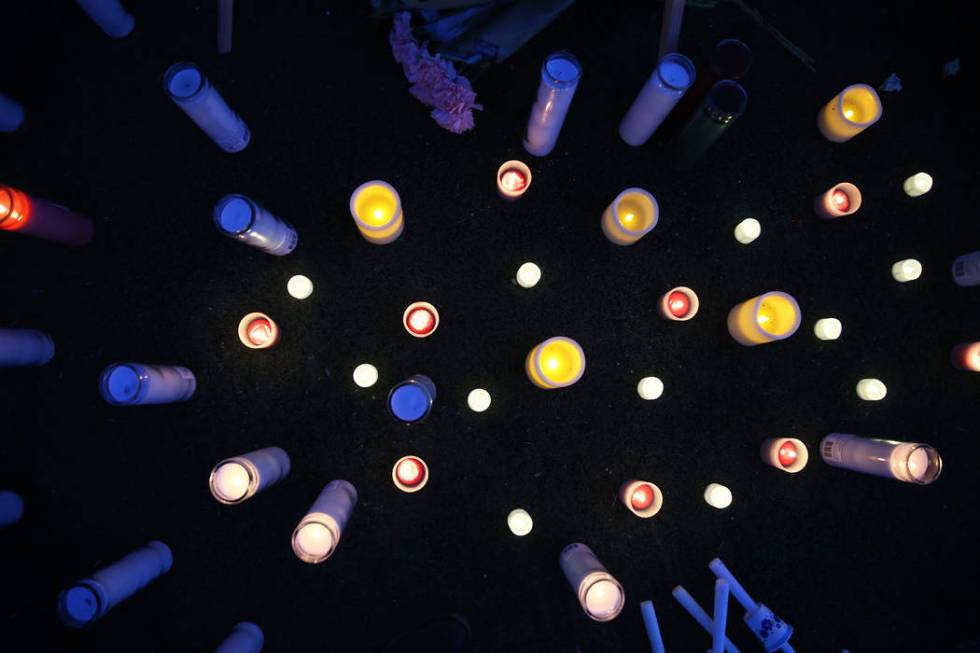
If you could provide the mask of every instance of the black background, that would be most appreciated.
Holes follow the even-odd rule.
[[[630,149],[615,129],[656,59],[660,6],[580,1],[545,32],[474,84],[485,107],[471,132],[458,136],[440,129],[412,96],[386,41],[389,22],[369,19],[366,3],[236,3],[234,52],[216,55],[213,2],[131,3],[137,28],[126,40],[110,40],[70,2],[9,3],[4,18],[2,90],[28,108],[25,127],[0,139],[2,181],[91,215],[99,226],[94,243],[78,251],[12,234],[0,234],[2,325],[47,329],[58,343],[55,360],[37,370],[3,370],[0,485],[20,492],[28,505],[22,523],[1,533],[0,628],[15,650],[211,650],[240,619],[261,624],[269,651],[363,651],[436,611],[450,609],[469,615],[478,651],[646,651],[638,602],[653,599],[669,650],[705,650],[710,641],[669,595],[681,583],[709,610],[713,577],[705,565],[719,555],[753,593],[795,626],[797,651],[939,651],[976,645],[977,479],[980,375],[955,371],[947,361],[951,345],[980,338],[980,290],[955,287],[948,271],[954,256],[980,248],[977,189],[974,42],[975,10],[947,2],[809,2],[795,7],[770,0],[752,6],[817,60],[813,74],[732,3],[686,10],[681,49],[697,59],[722,37],[742,37],[755,52],[748,112],[691,174],[669,172],[660,141]],[[58,590],[151,539],[162,539],[175,551],[172,572],[83,633],[63,628],[53,613]],[[946,465],[939,482],[924,488],[832,469],[817,459],[816,442],[832,430],[932,443]],[[168,65],[194,60],[253,130],[252,144],[238,155],[220,152],[165,96],[160,79]],[[545,54],[562,47],[578,54],[586,70],[555,152],[542,160],[526,156],[520,141]],[[108,407],[97,394],[97,374],[117,359],[186,365],[199,377],[198,393],[186,404],[128,409]],[[322,566],[303,565],[290,552],[289,534],[324,484],[335,477],[354,482],[361,498],[336,554]],[[270,257],[217,234],[210,207],[229,191],[245,193],[298,228],[300,246],[286,258]],[[294,470],[284,482],[236,508],[219,505],[207,493],[207,472],[219,459],[272,444],[290,452]],[[612,624],[591,623],[557,567],[563,545],[585,541],[626,588],[628,606]],[[804,326],[786,342],[744,349],[727,334],[724,316],[735,303],[773,288],[791,292],[803,307]],[[814,128],[817,110],[848,83],[878,84],[896,71],[906,90],[883,95],[884,119],[847,144],[830,144]],[[373,247],[358,235],[346,206],[353,187],[377,177],[400,191],[407,227],[395,245]],[[532,345],[559,333],[578,339],[587,353],[588,371],[576,387],[551,393],[531,387],[521,366]],[[651,190],[661,203],[661,224],[634,247],[616,248],[601,235],[598,217],[616,193],[633,184]],[[396,424],[383,408],[389,386],[415,373],[431,375],[440,393],[429,419],[414,428]],[[758,444],[776,435],[796,435],[812,448],[808,469],[791,476],[761,464]],[[615,501],[616,488],[630,476],[654,480],[666,494],[663,511],[652,520],[637,519]],[[843,179],[859,185],[865,202],[854,217],[827,223],[813,216],[812,198]],[[265,310],[281,324],[284,339],[273,351],[247,351],[235,337],[241,315]],[[529,162],[535,179],[526,197],[510,205],[495,196],[496,166],[512,157]],[[676,284],[696,288],[702,309],[691,323],[667,323],[654,312],[658,296]],[[425,457],[433,479],[419,495],[402,495],[390,483],[391,464],[408,452]],[[437,334],[420,342],[403,333],[400,314],[416,298],[436,303],[443,317]],[[878,404],[857,400],[853,385],[867,375],[885,380],[889,396]],[[899,285],[889,276],[892,261],[911,256],[923,261],[922,279]],[[706,506],[701,493],[709,481],[731,486],[735,503],[723,512]],[[934,175],[933,192],[913,200],[901,191],[902,180],[921,169]],[[845,324],[841,340],[822,343],[811,334],[814,320],[832,314]],[[510,535],[504,518],[515,506],[528,509],[536,523],[526,539]],[[634,383],[645,374],[664,378],[667,392],[656,402],[639,401]],[[732,227],[749,215],[763,222],[763,235],[749,247],[734,241]],[[524,260],[536,260],[545,276],[532,291],[509,282]],[[354,387],[350,371],[365,360],[378,366],[382,380],[368,391]],[[301,303],[285,294],[286,279],[299,272],[314,279],[314,295]],[[478,385],[493,393],[493,406],[483,415],[466,409],[466,393]],[[731,637],[743,650],[758,650],[732,604]],[[958,56],[964,72],[944,81],[941,63]]]

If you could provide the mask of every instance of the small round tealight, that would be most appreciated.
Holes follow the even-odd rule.
[[[742,244],[749,244],[759,237],[761,233],[761,223],[757,220],[753,218],[747,218],[739,223],[734,230],[734,235],[737,241]]]
[[[903,189],[906,194],[911,197],[918,197],[930,191],[933,184],[933,178],[928,174],[923,172],[919,172],[907,178],[903,184]]]
[[[525,262],[518,268],[515,279],[517,284],[524,288],[532,288],[541,280],[542,272],[539,266],[532,262]]]
[[[507,521],[508,527],[514,535],[521,536],[527,535],[533,529],[533,521],[528,512],[523,509],[518,508],[513,510],[508,514]]]
[[[704,498],[707,503],[713,507],[719,509],[723,509],[728,507],[732,504],[733,496],[731,490],[726,486],[716,483],[711,483],[706,488],[704,494]]]
[[[353,379],[356,385],[362,388],[367,388],[372,386],[378,381],[378,371],[376,367],[368,363],[364,363],[357,366],[354,370],[353,375]]]
[[[887,393],[887,387],[881,380],[874,378],[866,378],[860,380],[856,387],[856,392],[860,399],[867,401],[878,401],[883,399]]]
[[[921,264],[917,259],[904,259],[893,264],[892,269],[892,275],[895,280],[902,283],[912,281],[918,279],[921,275],[923,269]]]
[[[475,412],[483,412],[487,410],[491,404],[491,396],[489,392],[482,388],[478,388],[471,391],[468,395],[467,399],[468,407]]]
[[[640,397],[645,400],[655,400],[662,396],[664,389],[664,383],[657,377],[652,376],[642,378],[637,385],[637,391]]]
[[[302,300],[307,298],[313,293],[313,283],[309,278],[303,275],[294,275],[287,281],[287,291],[290,296],[296,299]]]
[[[837,318],[824,318],[819,320],[815,323],[814,332],[817,338],[821,340],[835,340],[839,338],[842,332],[842,324]]]

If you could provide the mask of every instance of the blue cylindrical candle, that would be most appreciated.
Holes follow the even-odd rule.
[[[23,106],[0,92],[0,132],[13,132],[23,123],[25,115]]]
[[[388,404],[391,414],[397,419],[406,423],[415,423],[421,421],[429,414],[436,395],[435,385],[429,377],[419,374],[411,377],[395,386],[389,393]]]
[[[30,329],[0,329],[0,367],[31,366],[40,366],[46,364],[53,357],[55,350],[54,343],[49,335],[41,331]]]
[[[298,243],[298,234],[292,226],[277,217],[248,197],[238,194],[229,194],[217,202],[213,210],[213,219],[216,226],[222,234],[273,255],[284,256],[292,252]]]
[[[264,636],[262,630],[255,624],[251,622],[240,622],[235,626],[230,634],[215,651],[215,653],[260,653],[264,642]]]
[[[645,144],[682,97],[694,81],[696,74],[694,65],[686,56],[676,53],[669,53],[659,61],[653,73],[643,87],[620,124],[619,133],[624,142],[630,145],[637,146]]]
[[[113,405],[159,404],[185,401],[193,395],[196,389],[196,379],[193,373],[186,368],[178,366],[151,365],[139,363],[114,363],[105,368],[100,378],[100,393],[107,402]]]
[[[10,491],[0,491],[0,528],[9,526],[19,521],[23,514],[24,504],[20,496]]]
[[[237,152],[244,149],[250,142],[250,130],[239,115],[233,111],[199,68],[194,63],[180,62],[170,67],[164,75],[164,87],[169,96],[219,147],[228,152]]]
[[[127,36],[132,30],[134,26],[134,17],[127,12],[118,0],[75,0],[82,10],[109,36],[113,38],[122,38]]]
[[[524,143],[526,151],[535,156],[545,156],[553,150],[567,114],[582,74],[582,67],[576,57],[566,52],[558,52],[548,56],[543,63],[541,71],[541,80],[538,89],[535,103],[532,107]]]
[[[58,615],[66,625],[76,628],[87,626],[105,615],[111,608],[131,596],[151,582],[169,571],[173,563],[172,552],[163,542],[151,541],[146,545],[73,585],[59,595],[57,605]]]

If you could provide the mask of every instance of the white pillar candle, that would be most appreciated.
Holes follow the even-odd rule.
[[[591,619],[601,622],[610,621],[620,614],[625,602],[625,596],[622,586],[606,569],[588,546],[580,543],[573,543],[563,549],[560,556],[560,566],[571,587],[577,594],[581,607]]]
[[[233,111],[199,68],[193,63],[181,62],[169,67],[164,76],[164,88],[173,101],[184,111],[213,142],[227,152],[237,152],[243,150],[250,142],[250,130],[239,115]]]
[[[856,393],[862,400],[869,401],[878,401],[883,399],[887,393],[887,387],[881,380],[874,378],[865,378],[858,381],[856,388]]]
[[[532,288],[541,280],[542,272],[539,266],[532,262],[525,262],[518,268],[515,279],[516,283],[523,288]]]
[[[952,274],[955,283],[962,287],[970,287],[980,285],[980,251],[978,251],[959,256],[954,261],[952,267]]]
[[[893,478],[901,481],[918,484],[930,484],[938,478],[942,469],[942,459],[936,449],[927,444],[903,442],[869,438],[849,434],[833,433],[824,437],[820,445],[821,456],[826,463],[832,466],[877,476]]]
[[[748,244],[752,242],[761,235],[761,223],[757,220],[753,218],[747,218],[739,223],[735,228],[734,235],[737,241],[742,244]]]
[[[357,502],[357,492],[353,485],[343,480],[334,480],[326,485],[308,512],[295,528],[292,538],[292,548],[297,557],[304,562],[315,564],[323,562],[331,556],[339,543],[341,536]]]
[[[468,395],[467,400],[468,407],[475,412],[484,412],[491,406],[491,396],[489,392],[481,388],[473,389]]]
[[[906,194],[911,197],[918,197],[930,191],[933,184],[933,178],[928,174],[923,172],[919,172],[907,178],[903,184],[903,189]]]
[[[279,482],[288,475],[291,465],[290,460],[285,451],[277,447],[267,447],[220,461],[212,470],[209,479],[209,487],[214,498],[222,503],[230,505],[243,502],[266,488]]]
[[[624,117],[619,127],[619,133],[624,142],[633,146],[643,145],[647,142],[694,81],[696,74],[694,65],[686,56],[676,53],[669,53],[662,57]]]
[[[728,507],[732,504],[733,496],[731,490],[726,486],[716,483],[711,483],[706,488],[704,492],[704,498],[707,503],[713,507],[719,509],[723,509]]]
[[[238,194],[229,194],[218,201],[213,210],[213,220],[217,229],[224,235],[275,256],[285,256],[292,252],[298,244],[298,234],[294,228],[248,197]]]
[[[287,291],[290,296],[299,300],[303,300],[311,296],[314,287],[312,281],[307,277],[303,275],[294,275],[287,281]]]
[[[897,281],[903,283],[918,279],[921,275],[923,269],[921,264],[918,260],[909,258],[901,260],[893,264],[892,269],[892,276]]]
[[[544,60],[541,70],[541,80],[538,89],[535,103],[532,107],[524,143],[526,151],[535,156],[546,156],[553,150],[564,122],[582,74],[582,68],[578,60],[568,52],[559,52],[550,55]]]
[[[645,400],[654,400],[660,398],[664,391],[664,384],[660,378],[653,376],[641,378],[637,385],[637,391],[640,397]]]
[[[235,625],[231,633],[213,653],[260,653],[264,642],[264,636],[262,631],[256,624],[249,622],[241,622]]]
[[[533,520],[526,510],[518,508],[513,510],[508,514],[507,521],[508,527],[515,536],[525,536],[533,529]]]
[[[160,404],[187,401],[196,391],[196,379],[193,373],[186,368],[178,366],[151,365],[140,363],[114,363],[106,367],[100,378],[100,393],[107,402],[117,406],[146,404]]]
[[[518,199],[528,190],[532,180],[532,173],[528,166],[519,160],[511,160],[504,163],[498,168],[496,180],[498,193],[502,198],[511,201]]]
[[[102,29],[104,33],[113,38],[122,38],[131,33],[135,22],[133,16],[127,12],[118,0],[75,0],[76,4]]]
[[[365,388],[371,387],[377,382],[379,375],[376,367],[367,363],[362,363],[355,368],[353,374],[353,380],[358,387]]]
[[[41,366],[50,361],[54,354],[55,350],[53,341],[49,335],[41,331],[30,329],[0,329],[0,367],[31,366]]]
[[[814,326],[814,332],[817,338],[821,340],[835,340],[839,338],[842,332],[842,324],[837,318],[822,318],[817,321]]]

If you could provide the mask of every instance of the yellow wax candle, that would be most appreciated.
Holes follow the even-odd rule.
[[[741,344],[748,346],[754,346],[788,338],[796,332],[801,322],[801,314],[799,306],[793,297],[783,292],[772,291],[747,300],[733,307],[728,316],[728,329],[733,338]]]
[[[403,214],[399,195],[391,185],[383,181],[375,180],[364,183],[353,192],[350,199],[350,211],[357,227],[363,237],[370,242],[378,245],[391,243],[401,235],[404,225]]]
[[[817,117],[817,125],[824,137],[833,142],[845,142],[879,120],[882,115],[882,105],[879,97],[873,88],[864,84],[855,84],[844,89],[821,109]]]
[[[647,191],[639,188],[628,188],[619,194],[607,208],[603,214],[601,221],[602,231],[611,242],[618,245],[630,245],[636,242],[655,227],[659,218],[659,206],[654,196]]]
[[[569,386],[575,383],[582,377],[585,367],[585,355],[581,347],[575,340],[561,336],[548,339],[534,347],[530,352],[526,360],[526,371],[529,378],[536,386],[546,389],[552,389]]]

